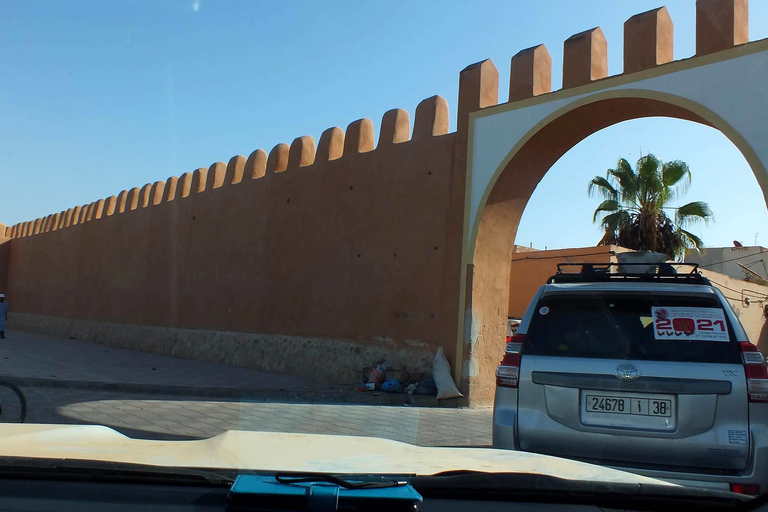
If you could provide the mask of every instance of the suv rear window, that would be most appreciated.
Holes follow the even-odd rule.
[[[733,330],[718,299],[714,297],[640,294],[609,294],[561,293],[542,296],[534,311],[522,350],[523,354],[588,358],[629,359],[690,362],[727,363],[737,364],[741,362],[738,344],[734,342]],[[700,310],[703,316],[712,315],[724,317],[727,334],[719,333],[718,339],[704,339],[689,332],[680,332],[671,336],[656,329],[655,319],[664,318],[668,312],[684,311],[695,317]]]

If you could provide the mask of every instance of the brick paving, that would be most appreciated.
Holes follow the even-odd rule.
[[[369,436],[379,437],[424,446],[489,446],[491,442],[491,409],[410,407],[259,402],[212,400],[189,397],[170,397],[45,388],[26,388],[25,393],[29,402],[28,423],[93,424],[109,426],[133,438],[152,439],[198,439],[211,437],[232,429],[257,431]]]

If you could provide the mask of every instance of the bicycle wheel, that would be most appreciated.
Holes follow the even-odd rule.
[[[19,423],[23,422],[26,416],[27,408],[27,404],[26,399],[23,393],[19,388],[12,384],[4,382],[0,382],[0,423]]]

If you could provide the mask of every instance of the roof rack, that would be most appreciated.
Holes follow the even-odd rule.
[[[557,263],[557,273],[548,278],[547,284],[560,283],[605,282],[609,281],[674,282],[693,284],[711,284],[709,280],[699,272],[697,263],[659,263],[655,264],[641,263],[598,263],[583,262],[579,263]],[[691,267],[689,272],[680,273],[676,267]],[[578,272],[566,272],[567,268],[581,267]],[[630,267],[639,267],[637,272],[627,271]]]

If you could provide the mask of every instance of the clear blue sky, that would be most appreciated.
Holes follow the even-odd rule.
[[[412,113],[420,100],[438,93],[448,99],[454,119],[459,71],[467,65],[490,56],[501,72],[501,101],[505,101],[510,59],[518,50],[543,42],[553,56],[553,89],[561,83],[562,43],[569,35],[600,25],[609,43],[609,74],[622,72],[622,24],[633,14],[663,5],[656,0],[611,1],[540,0],[363,2],[358,1],[130,0],[4,0],[0,7],[0,221],[9,225],[63,210],[220,161],[305,135],[318,137],[325,128],[370,116],[377,127],[384,111],[398,106]],[[586,181],[614,164],[619,155],[634,161],[641,151],[687,161],[693,170],[693,185],[685,199],[709,201],[717,221],[699,231],[709,246],[730,245],[733,239],[752,244],[768,245],[768,219],[765,202],[746,161],[724,136],[709,128],[675,120],[652,119],[624,123],[593,135],[562,158],[539,185],[520,226],[517,243],[543,248],[592,245],[601,235],[590,219],[597,200],[586,197]],[[694,53],[695,1],[673,0],[666,3],[675,25],[675,59],[687,58]],[[750,40],[768,38],[768,2],[753,0],[750,6]]]

